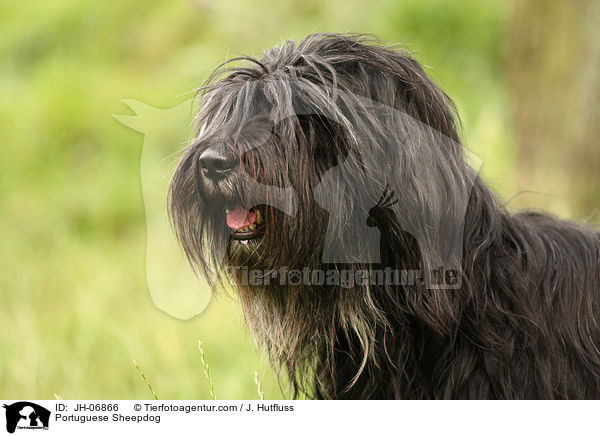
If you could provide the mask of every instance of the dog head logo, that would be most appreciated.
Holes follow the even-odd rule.
[[[113,115],[115,119],[131,129],[144,134],[143,146],[141,152],[140,169],[141,185],[145,211],[146,225],[146,281],[151,298],[156,307],[179,319],[189,319],[203,311],[211,299],[211,287],[200,277],[195,277],[173,235],[166,209],[166,203],[168,184],[175,162],[174,153],[189,142],[190,126],[193,117],[191,99],[172,107],[167,109],[156,108],[136,100],[123,100],[123,103],[134,111],[136,115]]]
[[[16,429],[48,429],[50,416],[50,411],[43,407],[31,402],[22,401],[8,405],[4,405],[6,416],[6,428],[9,433],[14,433]]]

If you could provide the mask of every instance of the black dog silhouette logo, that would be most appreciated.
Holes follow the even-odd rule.
[[[2,405],[6,410],[6,428],[9,433],[14,433],[15,429],[48,429],[50,415],[50,411],[43,407],[31,402],[22,401],[7,405]]]

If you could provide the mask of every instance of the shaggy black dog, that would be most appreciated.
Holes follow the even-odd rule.
[[[201,107],[197,118],[198,134],[185,151],[170,185],[169,206],[174,229],[192,265],[217,283],[232,277],[239,294],[247,323],[258,343],[266,349],[273,363],[289,376],[295,391],[326,399],[513,399],[600,398],[600,238],[597,232],[541,213],[507,213],[482,181],[460,142],[452,103],[409,54],[352,35],[318,34],[268,50],[261,59],[243,58],[241,66],[224,65],[201,91]]]

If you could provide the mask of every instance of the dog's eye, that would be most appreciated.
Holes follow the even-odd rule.
[[[316,171],[320,174],[337,165],[344,159],[347,154],[347,148],[341,132],[341,126],[323,116],[316,114],[299,116],[299,119],[307,146],[313,157]]]
[[[342,153],[330,144],[326,142],[321,142],[317,144],[314,150],[314,159],[316,168],[322,172],[324,172],[333,167],[337,166],[343,159]]]

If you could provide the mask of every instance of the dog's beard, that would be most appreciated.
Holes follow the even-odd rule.
[[[280,271],[267,282],[257,285],[249,284],[242,269],[233,268],[231,274],[240,300],[246,323],[257,345],[265,351],[273,367],[289,376],[295,394],[303,392],[320,397],[336,398],[342,392],[333,392],[332,367],[338,357],[335,350],[346,349],[348,353],[344,358],[349,374],[348,379],[342,382],[341,389],[350,389],[369,363],[371,367],[377,363],[374,340],[377,326],[386,326],[384,313],[377,308],[370,288],[360,289],[343,289],[336,285],[314,286],[310,284],[282,285]],[[254,261],[251,255],[237,251],[235,260]],[[262,275],[265,270],[258,268]]]

